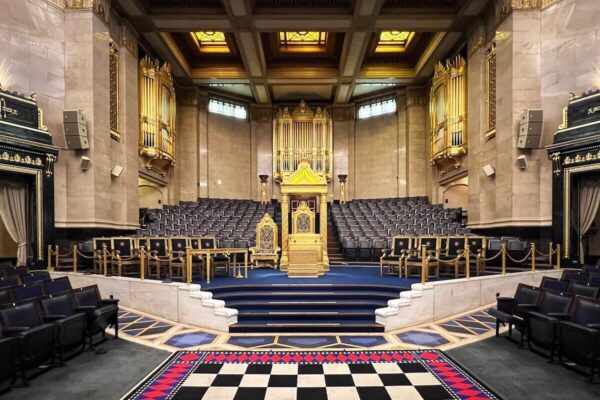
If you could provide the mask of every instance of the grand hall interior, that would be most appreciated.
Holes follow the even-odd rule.
[[[600,0],[0,0],[0,399],[81,400],[445,400],[600,399]]]

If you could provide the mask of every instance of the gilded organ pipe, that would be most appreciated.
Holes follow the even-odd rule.
[[[303,100],[291,113],[287,107],[279,109],[273,124],[273,157],[275,161],[274,181],[281,181],[284,175],[290,175],[296,171],[302,161],[307,161],[311,166],[312,170],[325,176],[329,182],[332,169],[330,157],[332,142],[332,122],[327,110],[317,107],[312,111]]]

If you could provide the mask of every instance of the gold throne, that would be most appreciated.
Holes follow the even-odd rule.
[[[289,237],[288,250],[288,277],[317,277],[323,274],[324,270],[322,248],[323,248],[321,235],[315,232],[315,212],[308,205],[306,201],[301,201],[296,209],[292,213],[292,232]]]
[[[269,261],[273,263],[273,268],[277,269],[280,249],[278,246],[278,229],[276,224],[268,213],[266,213],[256,227],[256,246],[250,248],[251,255],[250,258],[254,267],[258,267],[260,261]]]

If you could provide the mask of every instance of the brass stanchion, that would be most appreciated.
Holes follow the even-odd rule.
[[[52,268],[52,259],[51,261],[52,255],[52,246],[50,245],[48,245],[47,250],[47,268],[48,272],[50,272]]]
[[[561,270],[561,247],[560,243],[558,244],[557,245],[557,269]]]
[[[145,265],[146,257],[145,246],[141,245],[143,246],[140,246],[140,279],[143,280],[145,279],[145,271],[146,267]]]
[[[73,246],[73,272],[78,272],[78,268],[77,253],[78,246],[76,244],[74,245]]]
[[[506,275],[506,252],[507,250],[506,243],[502,243],[501,248],[502,256],[501,254],[502,264],[502,275]]]
[[[103,271],[103,275],[106,276],[107,276],[107,248],[106,244],[102,244],[102,257]]]
[[[425,284],[427,280],[428,268],[428,263],[426,255],[426,246],[423,245],[421,249],[422,268],[421,273],[421,284]]]
[[[551,241],[549,244],[548,258],[549,256],[549,264],[552,268],[553,266],[553,253],[554,249],[553,244]]]
[[[531,262],[532,272],[534,272],[536,271],[536,247],[535,243],[532,242],[531,245],[531,250],[532,256],[531,254],[532,260]]]
[[[59,247],[57,244],[55,247],[55,271],[58,270],[59,260]]]
[[[468,243],[465,247],[464,253],[463,254],[465,258],[465,277],[468,279],[470,279],[470,251]]]
[[[190,285],[192,281],[192,261],[191,257],[192,257],[191,253],[191,249],[190,247],[186,247],[186,280],[188,285]]]

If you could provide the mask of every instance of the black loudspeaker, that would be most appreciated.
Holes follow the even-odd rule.
[[[67,145],[67,149],[89,149],[89,142],[85,117],[80,109],[77,111],[64,111],[63,114],[64,131]]]
[[[517,148],[523,149],[540,148],[543,123],[543,110],[537,110],[531,109],[526,111],[521,115]]]

